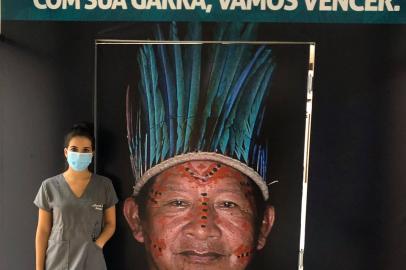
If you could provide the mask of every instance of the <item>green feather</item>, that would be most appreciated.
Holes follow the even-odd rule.
[[[159,127],[161,139],[161,141],[157,141],[157,145],[159,145],[159,150],[160,156],[158,156],[158,158],[160,157],[160,161],[164,161],[166,157],[170,148],[170,144],[169,137],[168,128],[167,124],[165,120],[165,112],[163,100],[161,95],[159,94],[158,98],[159,104],[160,118]]]
[[[190,144],[192,132],[194,126],[196,115],[200,89],[200,83],[201,61],[201,45],[191,45],[186,49],[189,50],[190,59],[184,59],[191,62],[191,69],[186,72],[190,72],[190,81],[185,81],[188,85],[189,93],[189,99],[188,106],[186,127],[185,136],[185,141],[183,151],[186,152],[190,150]],[[190,26],[189,33],[192,33],[191,40],[201,40],[201,25],[198,23],[193,23],[188,26]]]
[[[224,122],[220,121],[221,117],[220,116],[224,109],[225,104],[228,97],[233,94],[231,91],[234,86],[237,82],[244,68],[252,56],[252,54],[248,47],[253,47],[246,44],[235,44],[233,45],[218,45],[227,50],[227,55],[225,55],[225,62],[221,71],[216,72],[222,76],[219,78],[220,82],[215,100],[210,108],[212,120],[210,124],[211,128],[204,136],[209,138],[212,147],[211,151],[216,150],[218,145],[223,153],[227,145],[224,141],[220,142],[220,136],[223,131]],[[243,24],[239,23],[237,24],[232,24],[225,37],[226,40],[239,40],[237,39],[247,40],[251,39],[255,29],[256,29],[253,24],[248,25],[244,30],[243,28]],[[228,134],[226,132],[223,139],[227,138]]]
[[[256,52],[254,56],[246,66],[242,72],[238,76],[239,78],[235,85],[233,85],[231,90],[228,95],[221,109],[221,113],[217,119],[216,128],[215,132],[211,138],[211,149],[212,151],[218,148],[219,141],[224,131],[224,127],[228,117],[231,112],[233,107],[236,106],[236,102],[243,91],[244,90],[244,86],[250,77],[253,71],[256,67],[257,63],[261,61],[261,55],[264,49],[264,46],[261,46]]]
[[[162,143],[163,133],[162,124],[165,120],[165,109],[162,98],[161,93],[158,87],[158,69],[154,50],[152,45],[144,45],[145,57],[148,59],[147,62],[148,67],[144,75],[145,78],[149,79],[150,84],[149,88],[144,89],[151,97],[151,101],[148,105],[155,113],[153,114],[154,118],[152,123],[149,128],[151,132],[150,133],[149,141],[150,147],[150,155],[149,166],[158,163],[162,156],[162,149],[163,145]]]
[[[247,129],[246,125],[248,121],[249,114],[254,104],[255,99],[259,92],[261,88],[260,87],[266,73],[266,61],[270,61],[269,57],[271,52],[269,50],[265,50],[254,67],[251,73],[243,90],[243,95],[241,98],[239,103],[235,105],[236,110],[233,111],[227,121],[229,126],[233,125],[235,140],[236,148],[235,146],[236,151],[235,154],[239,159],[241,155],[245,156],[245,151],[243,146],[244,140],[247,136],[250,140],[252,136],[252,129]]]
[[[151,90],[152,86],[152,80],[150,75],[148,59],[149,57],[148,49],[145,45],[140,51],[138,59],[139,65],[140,65],[141,81],[142,88],[147,98],[147,105],[146,103],[148,114],[148,133],[150,138],[149,145],[149,166],[151,166],[153,161],[155,157],[155,117],[154,100],[152,96]],[[148,57],[147,55],[148,52]]]
[[[182,57],[182,52],[181,45],[177,44],[173,44],[173,48],[176,85],[177,107],[177,135],[176,150],[176,154],[180,154],[183,149],[185,139],[186,115],[185,105],[186,101],[185,85],[184,76],[184,71]],[[171,25],[171,29],[170,36],[172,40],[177,41],[179,40],[178,36],[177,27],[175,21]]]
[[[251,106],[251,111],[249,113],[247,124],[247,130],[251,130],[250,135],[252,137],[244,136],[244,142],[243,146],[245,151],[244,152],[244,159],[248,161],[248,156],[250,148],[252,145],[251,141],[255,126],[256,121],[257,123],[258,114],[264,99],[265,94],[269,87],[269,82],[273,72],[274,68],[270,59],[268,63],[268,68],[264,77],[261,84],[258,95],[256,96],[252,107]],[[256,127],[259,128],[261,127]]]
[[[252,144],[252,137],[254,132],[254,128],[260,107],[261,107],[266,91],[269,87],[269,81],[271,77],[274,67],[270,58],[269,61],[265,65],[266,72],[261,76],[260,84],[258,85],[258,89],[257,94],[252,102],[252,104],[249,108],[250,110],[246,112],[247,117],[244,122],[245,128],[243,128],[243,136],[240,136],[243,140],[242,148],[244,149],[243,154],[243,158],[248,164],[248,156],[250,148]]]
[[[212,111],[212,106],[214,99],[217,94],[220,83],[222,76],[222,70],[224,69],[224,65],[226,61],[226,48],[220,44],[216,44],[211,47],[212,52],[210,56],[208,72],[210,72],[209,80],[205,102],[205,106],[203,110],[202,118],[202,122],[200,131],[199,142],[198,144],[200,149],[203,145],[204,139],[205,138],[206,128],[211,130],[210,127],[207,127],[207,120],[211,117]],[[219,29],[217,36],[221,40],[226,29],[224,25]]]

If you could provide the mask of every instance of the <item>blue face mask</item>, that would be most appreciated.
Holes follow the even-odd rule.
[[[90,164],[91,163],[93,154],[91,153],[83,153],[68,151],[67,156],[67,161],[70,167],[75,171],[83,171],[87,169],[87,168]]]

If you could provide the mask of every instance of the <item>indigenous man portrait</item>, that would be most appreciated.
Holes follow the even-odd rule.
[[[269,171],[268,144],[261,132],[268,93],[274,68],[271,47],[249,42],[256,39],[256,28],[255,24],[221,24],[216,28],[209,46],[202,46],[202,31],[200,23],[191,23],[181,30],[173,22],[168,28],[157,25],[155,33],[157,41],[138,46],[138,75],[139,81],[137,89],[127,89],[127,134],[131,165],[135,182],[133,195],[124,202],[124,215],[134,238],[143,245],[146,251],[149,269],[169,270],[184,269],[248,269],[257,251],[265,246],[275,218],[275,210],[269,202]],[[235,42],[221,43],[226,40]]]

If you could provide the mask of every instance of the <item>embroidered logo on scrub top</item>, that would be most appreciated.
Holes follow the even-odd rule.
[[[103,204],[95,204],[97,203],[94,204],[90,206],[92,207],[96,210],[102,211],[103,209]]]

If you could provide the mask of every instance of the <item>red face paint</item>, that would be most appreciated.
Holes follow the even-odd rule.
[[[151,242],[151,248],[150,248],[155,257],[159,257],[162,256],[163,252],[164,251],[166,247],[165,240],[163,239],[158,239],[156,240]]]
[[[162,195],[165,191],[165,187],[161,184],[157,183],[151,189],[149,193],[149,200],[152,204],[153,206],[157,206]]]
[[[201,196],[201,204],[198,208],[200,216],[200,227],[204,229],[205,228],[207,227],[208,215],[209,208],[208,206],[209,198],[207,193],[205,192],[204,192],[200,194]]]
[[[252,184],[246,176],[232,168],[219,163],[204,161],[192,161],[171,168],[157,176],[151,190],[147,208],[147,220],[143,221],[143,231],[147,239],[154,239],[149,246],[149,259],[160,269],[231,269],[244,269],[248,264],[252,256],[252,251],[255,245],[254,240],[255,207],[252,189]]]
[[[239,264],[248,264],[246,263],[250,261],[253,251],[252,253],[253,250],[251,246],[241,245],[234,251],[234,255],[236,256],[238,260],[237,260]]]

